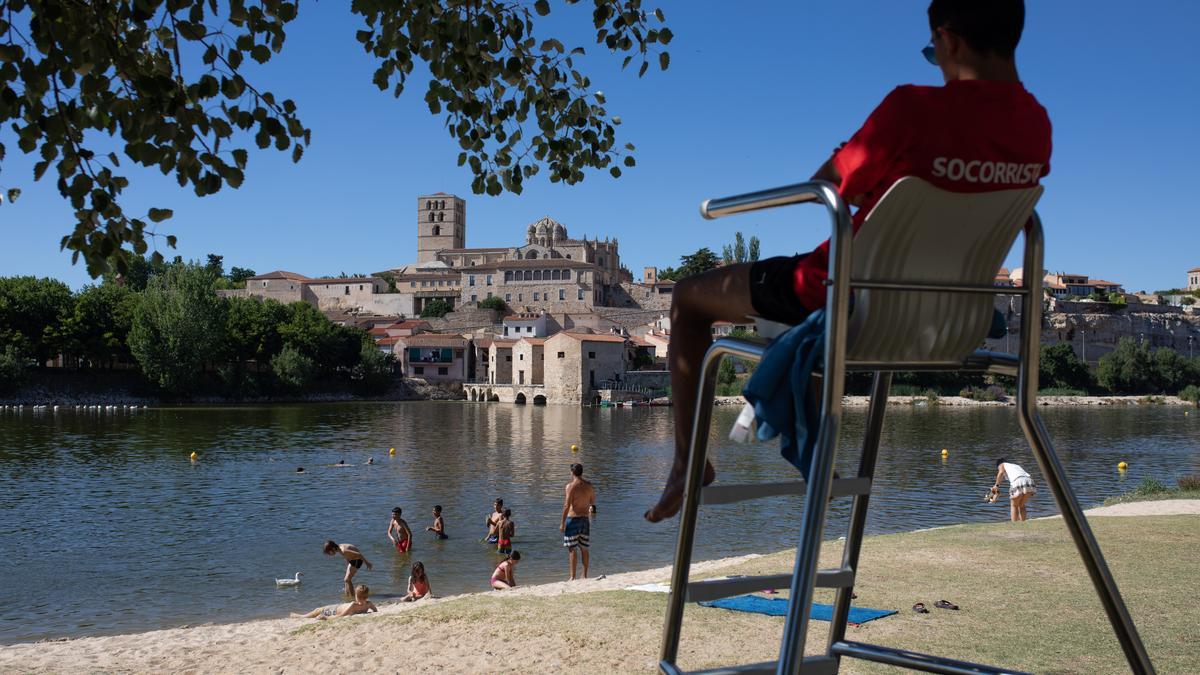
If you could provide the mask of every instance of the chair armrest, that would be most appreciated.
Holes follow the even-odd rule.
[[[700,207],[701,215],[706,219],[713,219],[729,215],[808,202],[822,202],[832,208],[843,208],[835,186],[826,181],[810,181],[722,198],[705,200]]]

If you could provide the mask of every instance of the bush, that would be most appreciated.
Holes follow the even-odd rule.
[[[8,345],[0,354],[0,391],[12,391],[19,387],[24,381],[26,372],[27,360],[14,346]]]
[[[381,352],[373,341],[364,341],[360,355],[360,361],[354,368],[352,372],[352,380],[360,391],[367,394],[379,394],[387,391],[392,385],[394,378],[393,364],[395,359],[393,355]]]
[[[286,388],[294,390],[303,389],[312,379],[316,370],[314,361],[292,345],[287,345],[276,355],[271,360],[271,369],[278,381]]]
[[[1169,490],[1166,485],[1155,479],[1150,477],[1145,477],[1134,489],[1130,491],[1130,495],[1136,495],[1140,496],[1149,495],[1165,492]]]
[[[1055,388],[1087,389],[1091,383],[1091,375],[1085,363],[1077,356],[1069,343],[1057,343],[1052,345],[1042,345],[1040,352],[1039,367],[1039,379],[1041,386]]]
[[[1200,361],[1184,357],[1173,349],[1161,348],[1152,352],[1146,344],[1139,344],[1131,338],[1122,338],[1115,350],[1100,359],[1097,371],[1097,378],[1100,385],[1114,392],[1131,394],[1177,392],[1189,385],[1200,384]]]
[[[1180,490],[1189,491],[1195,491],[1200,490],[1200,475],[1188,475],[1178,478],[1178,486]]]
[[[506,303],[498,296],[493,296],[483,299],[477,303],[477,307],[481,309],[486,309],[503,311],[507,309]]]
[[[452,310],[451,306],[445,301],[439,298],[426,303],[420,314],[420,318],[439,318],[444,316]]]
[[[964,388],[959,392],[959,396],[978,401],[1003,401],[1007,400],[1007,394],[1002,387],[996,385],[992,385],[985,388],[981,387],[973,387],[969,386]]]
[[[1083,390],[1065,387],[1052,387],[1039,390],[1038,395],[1041,396],[1088,396],[1087,392]]]
[[[1185,401],[1191,402],[1200,408],[1200,388],[1196,385],[1188,385],[1181,390],[1178,394],[1179,398]]]

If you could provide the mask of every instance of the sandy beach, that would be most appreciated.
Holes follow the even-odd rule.
[[[632,672],[652,670],[659,637],[663,593],[629,592],[630,586],[666,582],[671,569],[664,567],[588,580],[521,587],[511,592],[480,593],[416,603],[381,605],[379,614],[319,622],[295,618],[194,626],[123,635],[15,645],[0,648],[0,673],[92,672],[295,673],[324,671],[363,672],[536,672],[569,670],[583,672]],[[721,612],[695,623],[701,634],[724,638],[689,640],[688,659],[704,663],[728,661],[728,631],[755,630],[758,640],[749,652],[762,651],[768,659],[777,639],[760,631],[780,630],[775,619]],[[1100,521],[1133,521],[1102,516],[1143,516],[1146,522],[1162,523],[1185,517],[1187,533],[1195,533],[1200,500],[1166,500],[1123,504],[1089,511],[1103,537]],[[790,552],[721,559],[695,564],[693,574],[701,576],[759,572],[790,564]],[[1034,528],[1018,530],[996,523],[988,525],[956,526],[939,531],[868,538],[867,548],[905,537],[954,537],[973,528],[987,528],[1040,542],[1046,537]],[[866,637],[903,636],[913,618],[906,610],[895,621],[871,623]],[[901,550],[913,549],[913,564],[929,564],[929,555],[943,555],[970,567],[969,554],[958,550],[920,551],[906,543]],[[872,587],[864,582],[860,593],[876,606],[894,606],[895,598],[872,597]],[[876,581],[892,593],[897,583],[885,577]],[[1034,527],[1056,528],[1049,520]],[[1103,622],[1095,629],[1103,636]],[[636,651],[629,646],[636,636]]]

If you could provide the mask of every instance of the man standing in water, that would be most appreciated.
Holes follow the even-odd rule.
[[[590,516],[595,513],[595,492],[592,483],[582,478],[583,466],[577,463],[571,466],[572,479],[566,486],[560,529],[564,534],[564,545],[568,550],[570,570],[570,580],[576,580],[577,559],[576,550],[580,551],[583,571],[582,577],[587,579],[589,563]]]

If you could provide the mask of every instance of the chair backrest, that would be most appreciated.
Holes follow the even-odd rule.
[[[1043,190],[1042,186],[977,193],[948,192],[912,176],[897,181],[874,207],[852,242],[852,282],[876,282],[990,285],[1015,240],[1030,217]],[[990,326],[995,304],[994,295],[869,289],[856,289],[854,310],[850,320],[847,361],[927,363],[961,362],[981,344]]]

